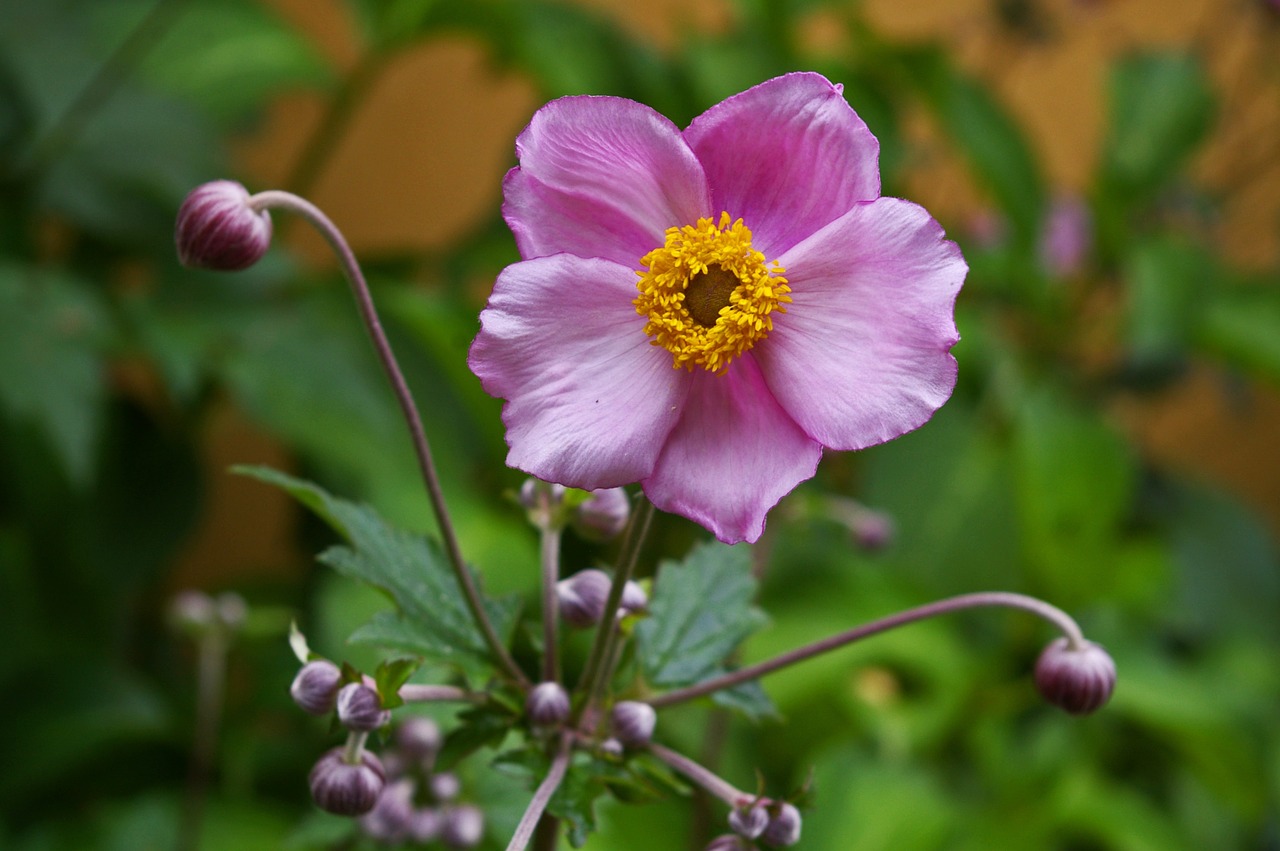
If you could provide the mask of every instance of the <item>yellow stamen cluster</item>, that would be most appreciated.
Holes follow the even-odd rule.
[[[634,303],[638,314],[648,319],[643,332],[674,355],[674,368],[700,366],[714,373],[723,373],[734,359],[749,350],[772,330],[772,311],[784,313],[790,289],[776,261],[771,269],[762,253],[751,248],[751,233],[741,219],[734,221],[723,211],[718,224],[712,218],[701,218],[696,224],[667,229],[664,245],[641,257],[639,294]]]

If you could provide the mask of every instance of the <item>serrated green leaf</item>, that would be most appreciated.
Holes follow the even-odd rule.
[[[399,697],[399,690],[421,665],[421,660],[401,658],[392,660],[382,661],[376,670],[374,676],[377,691],[380,696],[382,707],[386,709],[393,709],[403,705],[404,701]]]
[[[239,467],[237,471],[283,489],[319,516],[349,543],[322,552],[320,560],[342,573],[382,589],[398,605],[398,614],[383,613],[355,635],[362,641],[381,639],[389,645],[475,674],[477,662],[483,670],[490,664],[487,646],[467,607],[457,581],[438,545],[433,540],[392,528],[370,507],[335,498],[316,485],[264,467]],[[508,601],[498,603],[486,602],[486,609],[500,636],[508,637],[514,625],[516,606]]]
[[[757,584],[751,574],[749,550],[744,547],[730,547],[717,543],[708,543],[696,547],[683,562],[663,562],[649,605],[650,617],[639,623],[635,630],[637,655],[646,678],[655,686],[679,686],[695,683],[714,675],[742,641],[765,622],[765,616],[752,605]]]

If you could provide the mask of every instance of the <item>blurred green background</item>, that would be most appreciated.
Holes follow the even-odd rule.
[[[369,661],[342,641],[382,600],[313,563],[329,537],[276,491],[226,472],[232,462],[268,463],[307,475],[413,529],[431,528],[404,431],[334,266],[299,224],[277,216],[277,248],[252,271],[228,276],[180,269],[171,244],[174,212],[190,187],[222,176],[311,195],[354,240],[420,401],[466,550],[492,591],[534,594],[536,540],[506,496],[521,478],[505,468],[499,404],[483,394],[463,361],[492,277],[517,255],[497,212],[515,135],[542,101],[567,93],[616,94],[646,102],[682,125],[718,99],[787,70],[818,69],[836,82],[881,140],[885,192],[925,203],[964,249],[972,270],[958,306],[960,383],[951,402],[921,431],[871,451],[828,455],[818,475],[779,506],[755,555],[769,624],[746,644],[745,662],[939,595],[996,588],[1041,595],[1072,612],[1117,661],[1121,683],[1111,706],[1089,719],[1070,719],[1036,699],[1028,674],[1048,631],[1015,613],[968,614],[886,636],[766,680],[783,718],[758,725],[699,706],[664,713],[658,733],[749,789],[758,768],[777,792],[814,780],[802,849],[1280,849],[1280,448],[1280,7],[1264,0],[1127,0],[591,2],[533,0],[0,0],[0,674],[7,734],[0,743],[0,849],[347,848],[308,802],[305,772],[335,737],[291,706],[286,689],[295,669],[283,629],[296,616],[323,654]],[[195,757],[198,644],[168,617],[175,594],[188,587],[241,594],[249,612],[227,647],[224,709],[208,759]],[[697,848],[721,828],[722,811],[700,800],[604,809],[593,849]],[[486,848],[502,848],[528,794],[475,764],[465,781],[490,810]],[[893,519],[894,539],[879,550],[862,547],[847,519],[852,499]],[[678,556],[707,534],[680,519],[664,517],[644,559]],[[182,832],[184,796],[204,788],[198,843]],[[566,570],[609,557],[609,551],[570,541]]]

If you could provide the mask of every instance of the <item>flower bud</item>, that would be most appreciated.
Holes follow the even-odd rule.
[[[775,847],[786,847],[796,844],[799,840],[801,835],[802,821],[799,810],[793,805],[787,802],[782,802],[772,809],[772,816],[760,838],[765,844]]]
[[[755,847],[749,841],[738,835],[734,834],[724,834],[715,838],[706,846],[705,851],[752,851]]]
[[[443,772],[431,776],[428,782],[430,791],[435,800],[441,802],[451,801],[458,797],[461,790],[461,783],[456,774],[448,772]]]
[[[561,614],[565,621],[573,626],[583,628],[593,626],[599,623],[603,616],[612,581],[606,573],[597,569],[587,569],[557,583],[556,590]]]
[[[441,838],[446,845],[452,848],[471,848],[478,844],[483,836],[484,826],[484,814],[479,808],[472,805],[459,805],[447,808],[444,812],[441,830]]]
[[[415,810],[411,819],[408,832],[415,843],[428,844],[439,838],[443,827],[443,817],[440,811],[432,806]]]
[[[255,211],[248,203],[250,195],[242,185],[233,181],[219,180],[201,185],[189,193],[179,209],[175,229],[175,241],[180,261],[186,267],[231,271],[247,268],[261,259],[269,248],[272,235],[272,223],[267,211]]]
[[[325,715],[333,710],[342,676],[340,669],[331,662],[324,660],[314,660],[303,666],[291,684],[290,693],[296,704],[311,715]]]
[[[444,742],[438,725],[432,719],[420,716],[409,716],[400,723],[395,732],[395,743],[403,754],[411,759],[422,761],[432,761]]]
[[[359,763],[347,763],[344,758],[344,749],[340,747],[329,751],[316,763],[309,775],[309,783],[313,799],[318,806],[327,811],[338,815],[355,816],[368,812],[375,806],[385,786],[385,772],[377,757],[366,751],[362,752]]]
[[[374,806],[359,819],[360,828],[368,836],[379,841],[391,843],[400,841],[408,835],[414,814],[413,800],[414,784],[412,780],[400,779],[385,786]]]
[[[1035,667],[1035,680],[1038,690],[1046,700],[1072,714],[1082,715],[1091,713],[1105,705],[1113,693],[1117,679],[1116,667],[1109,654],[1100,646],[1091,642],[1085,642],[1077,649],[1073,649],[1067,637],[1060,637],[1047,646],[1040,656]]]
[[[216,608],[212,599],[202,591],[190,589],[180,592],[170,601],[168,614],[172,626],[192,634],[202,634],[211,626],[216,616]]]
[[[624,586],[620,602],[621,609],[619,616],[644,612],[648,605],[648,597],[640,584],[634,581],[628,580]]]
[[[590,496],[574,510],[571,522],[578,533],[589,540],[602,541],[610,540],[620,534],[626,526],[630,512],[629,498],[624,488],[608,488],[591,491]]]
[[[336,702],[339,720],[347,729],[360,732],[369,732],[377,729],[389,722],[391,713],[381,708],[381,700],[376,690],[363,683],[349,683],[340,689]]]
[[[557,682],[550,681],[541,683],[532,689],[526,700],[526,710],[533,725],[539,727],[546,727],[558,725],[567,719],[570,711],[570,703],[568,695],[564,688]]]
[[[616,738],[610,737],[603,740],[599,743],[598,750],[601,755],[620,759],[624,754],[624,749],[623,744]]]
[[[611,719],[613,732],[622,743],[629,746],[642,746],[647,744],[652,737],[656,721],[656,712],[649,704],[637,701],[620,701],[613,707]]]
[[[751,804],[741,808],[736,808],[729,813],[728,820],[729,826],[734,832],[747,839],[754,839],[762,834],[770,821],[769,815],[765,807],[758,804]]]
[[[222,625],[231,631],[237,631],[243,626],[248,616],[248,609],[244,600],[240,595],[233,592],[228,592],[219,595],[216,601],[217,616]]]

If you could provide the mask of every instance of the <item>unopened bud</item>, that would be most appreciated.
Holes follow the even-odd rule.
[[[610,540],[620,534],[626,526],[630,513],[629,498],[624,488],[609,488],[592,491],[588,498],[575,509],[572,519],[573,526],[582,536],[591,540],[602,541]]]
[[[649,704],[637,701],[620,701],[613,707],[611,719],[613,732],[622,743],[629,746],[644,746],[651,740],[656,723],[656,712]]]
[[[548,681],[539,684],[530,691],[526,701],[526,710],[533,725],[539,727],[548,727],[558,725],[567,719],[570,711],[570,702],[567,692],[558,682]]]
[[[357,816],[369,812],[376,804],[385,784],[385,773],[379,760],[371,753],[362,750],[359,763],[347,763],[344,758],[344,749],[340,747],[328,752],[316,763],[309,775],[309,784],[313,799],[318,806],[327,811],[341,816]]]
[[[325,715],[333,710],[342,677],[340,669],[334,664],[326,660],[314,660],[303,666],[291,684],[290,693],[296,704],[311,715]]]
[[[752,804],[741,808],[736,808],[729,813],[728,820],[729,826],[734,832],[747,839],[754,839],[763,833],[769,822],[769,815],[764,806],[757,804]]]
[[[412,780],[400,779],[385,786],[372,809],[360,817],[359,822],[362,831],[373,839],[390,843],[398,842],[408,836],[414,813],[413,801],[414,785]]]
[[[599,623],[603,616],[612,581],[606,572],[596,569],[587,569],[557,583],[556,590],[561,614],[565,621],[573,626],[581,628],[593,626]]]
[[[187,267],[231,271],[247,268],[263,257],[271,244],[272,224],[268,212],[254,210],[249,204],[250,195],[241,184],[224,179],[201,185],[188,194],[178,213],[175,229],[175,241],[180,261]]]
[[[600,742],[598,748],[600,754],[606,756],[620,759],[624,754],[625,750],[621,741],[613,737],[609,737]]]
[[[793,805],[787,802],[782,802],[773,808],[768,824],[760,838],[765,844],[775,847],[786,847],[796,844],[801,836],[802,820],[799,810]]]
[[[620,602],[621,609],[620,616],[644,612],[648,606],[648,596],[640,584],[634,581],[628,580],[624,586]]]
[[[376,690],[362,683],[349,683],[339,690],[336,702],[339,720],[347,729],[359,732],[368,732],[378,729],[389,722],[391,713],[382,708],[380,698]]]
[[[706,846],[705,851],[752,851],[755,847],[750,841],[736,834],[724,834],[715,838]]]
[[[484,829],[484,814],[479,808],[472,805],[449,806],[444,812],[441,828],[441,838],[445,844],[452,848],[470,848],[476,846],[482,838]]]
[[[1096,711],[1108,702],[1114,690],[1117,680],[1115,664],[1107,652],[1100,646],[1091,642],[1085,642],[1078,648],[1073,649],[1069,640],[1064,636],[1048,645],[1038,659],[1035,669],[1035,680],[1038,690],[1046,700],[1072,714],[1082,715]]]
[[[422,761],[432,761],[443,743],[443,738],[438,725],[432,719],[420,716],[406,717],[395,730],[395,742],[401,752],[411,759]]]
[[[441,812],[432,806],[415,810],[411,819],[408,833],[415,842],[423,844],[431,843],[438,839],[442,830],[443,820]]]
[[[436,801],[443,802],[451,801],[458,797],[461,790],[461,783],[457,775],[449,772],[435,774],[431,776],[428,783],[431,794]]]

